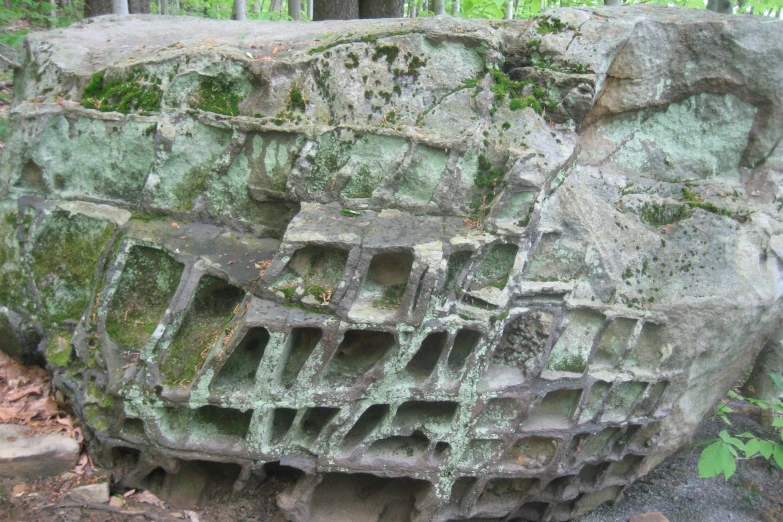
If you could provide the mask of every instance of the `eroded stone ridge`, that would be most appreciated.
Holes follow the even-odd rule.
[[[551,11],[541,18],[518,22],[437,19],[297,24],[263,24],[160,17],[107,17],[58,31],[27,36],[19,61],[10,135],[1,171],[0,315],[3,349],[33,357],[39,348],[79,410],[104,458],[124,466],[123,482],[182,500],[215,480],[228,480],[235,493],[280,465],[298,470],[300,479],[278,499],[290,520],[545,520],[568,520],[622,494],[624,487],[688,442],[698,423],[747,367],[780,319],[781,208],[783,163],[781,101],[783,43],[777,25],[693,10],[638,7]]]

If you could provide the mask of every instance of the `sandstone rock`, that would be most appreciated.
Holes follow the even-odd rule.
[[[102,483],[86,485],[73,488],[68,492],[68,496],[73,500],[77,502],[82,502],[102,504],[109,502],[109,482],[102,482]]]
[[[62,30],[27,35],[20,57],[8,139],[0,169],[1,306],[18,345],[20,324],[45,335],[41,344],[61,386],[105,451],[125,465],[124,485],[196,498],[215,481],[235,492],[263,474],[285,469],[299,479],[279,500],[290,520],[361,520],[384,513],[393,520],[513,519],[566,521],[621,496],[625,487],[689,442],[698,424],[751,363],[780,323],[783,152],[781,102],[783,44],[776,25],[698,10],[637,6],[551,11],[541,18],[511,23],[448,18],[285,24],[139,16],[106,17]]]
[[[22,426],[14,425],[0,424],[0,478],[33,478],[57,475],[73,468],[79,455],[80,446],[75,440],[62,433],[54,433],[38,436],[30,429]]]

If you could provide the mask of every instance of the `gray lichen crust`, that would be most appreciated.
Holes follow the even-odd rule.
[[[235,493],[275,462],[300,470],[300,479],[278,499],[290,520],[380,520],[443,521],[477,519],[568,520],[622,494],[624,487],[688,443],[701,419],[750,364],[781,318],[783,123],[781,100],[783,42],[777,25],[693,10],[638,7],[556,10],[536,19],[512,23],[446,18],[297,24],[246,23],[152,16],[104,17],[62,30],[28,35],[20,54],[10,132],[0,173],[0,346],[30,358],[41,352],[76,406],[104,459],[125,463],[124,484],[172,493],[205,470],[231,474]]]

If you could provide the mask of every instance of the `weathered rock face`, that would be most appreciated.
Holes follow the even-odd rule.
[[[513,23],[444,18],[410,21],[267,24],[156,17],[105,18],[69,29],[28,36],[17,77],[13,125],[2,168],[0,302],[4,348],[25,351],[39,342],[62,387],[70,393],[107,458],[131,459],[125,484],[180,492],[206,487],[198,472],[222,462],[237,491],[274,461],[303,473],[279,502],[292,520],[433,520],[489,519],[565,520],[619,497],[624,487],[688,442],[699,422],[751,362],[779,320],[783,226],[781,220],[783,44],[776,25],[693,10],[638,7],[552,11],[545,18]]]

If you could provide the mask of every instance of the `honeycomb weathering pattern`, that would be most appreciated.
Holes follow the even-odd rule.
[[[693,10],[635,7],[551,11],[542,18],[518,22],[436,19],[287,24],[247,23],[145,16],[107,17],[59,31],[29,35],[24,45],[2,169],[0,330],[3,349],[31,357],[39,345],[60,386],[72,399],[103,459],[126,463],[123,485],[153,489],[175,500],[208,476],[228,475],[236,494],[278,464],[300,470],[299,480],[277,500],[291,521],[567,520],[620,497],[625,487],[689,441],[699,422],[750,364],[780,320],[781,198],[781,43],[776,25]]]

